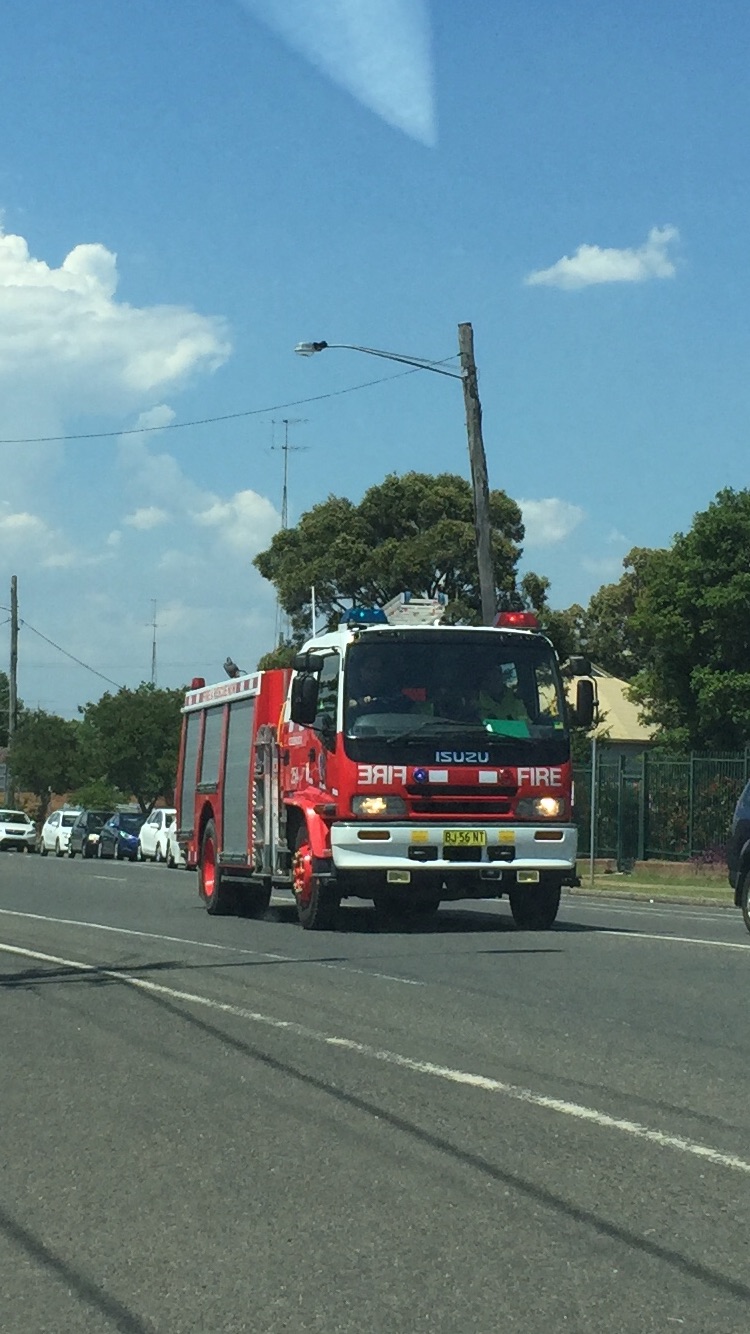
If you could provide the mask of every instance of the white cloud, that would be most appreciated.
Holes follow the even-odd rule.
[[[195,522],[202,527],[215,529],[218,541],[235,553],[251,558],[268,545],[279,526],[279,515],[270,501],[251,490],[238,492],[226,502],[216,499],[209,505],[193,515]]]
[[[30,255],[25,239],[0,230],[0,382],[4,396],[28,398],[29,386],[44,378],[46,419],[56,408],[58,413],[140,408],[152,394],[181,386],[193,373],[213,370],[225,361],[231,350],[224,322],[177,306],[135,307],[115,299],[118,280],[116,257],[101,244],[77,245],[56,269]]]
[[[540,500],[522,500],[518,502],[521,508],[525,532],[525,546],[540,547],[553,545],[566,539],[582,521],[585,513],[581,508],[569,502],[554,497]]]
[[[42,568],[67,568],[77,563],[76,553],[64,536],[38,516],[26,511],[13,511],[9,504],[0,504],[0,557],[6,562],[24,568],[31,562]]]
[[[675,265],[668,252],[670,242],[679,240],[679,233],[675,227],[669,225],[662,228],[652,228],[645,243],[637,249],[602,248],[594,245],[582,244],[572,257],[566,256],[549,268],[533,272],[525,279],[526,285],[545,285],[571,290],[597,284],[620,282],[642,282],[655,278],[669,278],[675,275]]]
[[[136,509],[132,514],[125,516],[123,522],[132,527],[144,531],[151,530],[169,521],[169,515],[164,509],[153,505]]]
[[[436,141],[436,125],[428,0],[241,0],[245,5],[333,80],[388,123],[429,146]]]

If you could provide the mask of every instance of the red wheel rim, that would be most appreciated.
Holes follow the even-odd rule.
[[[304,843],[296,850],[293,867],[293,887],[296,898],[301,905],[306,906],[310,901],[312,894],[313,872],[312,851],[309,843]]]
[[[209,838],[204,842],[202,864],[202,882],[204,895],[208,899],[212,898],[215,889],[216,871],[216,859],[213,839]]]

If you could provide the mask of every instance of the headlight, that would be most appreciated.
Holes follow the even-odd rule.
[[[352,810],[355,816],[367,818],[404,818],[407,814],[406,804],[403,798],[397,795],[355,795],[352,800]]]
[[[89,833],[87,836],[87,841],[94,842],[98,842],[100,837],[98,833]]]
[[[564,798],[546,796],[537,798],[522,798],[517,802],[516,811],[517,816],[521,818],[538,819],[559,819],[564,817],[566,809],[566,802]]]

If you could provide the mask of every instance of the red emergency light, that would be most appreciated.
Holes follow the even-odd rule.
[[[189,687],[193,690],[205,687],[205,678],[201,677],[194,677],[191,682],[191,687]]]
[[[499,611],[495,619],[494,626],[500,628],[514,628],[534,630],[539,630],[539,622],[535,613],[528,611]]]

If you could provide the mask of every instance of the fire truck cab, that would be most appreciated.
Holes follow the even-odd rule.
[[[309,930],[334,927],[342,897],[369,899],[381,913],[414,918],[435,912],[441,901],[508,896],[516,925],[540,929],[554,924],[563,885],[575,883],[576,849],[569,728],[571,719],[554,650],[528,613],[503,613],[494,627],[392,624],[381,611],[359,608],[337,630],[311,639],[296,657],[293,669],[251,674],[210,687],[196,679],[185,700],[177,791],[178,835],[189,865],[198,868],[200,891],[210,914],[238,911],[262,916],[275,889],[292,892],[301,924]],[[574,720],[589,727],[593,712],[593,687],[586,680],[579,681]],[[571,668],[580,677],[587,667],[579,658]]]

